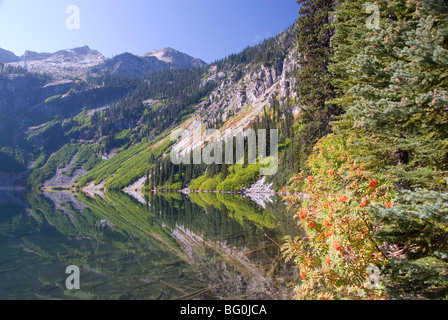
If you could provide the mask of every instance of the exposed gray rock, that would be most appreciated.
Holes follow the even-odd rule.
[[[123,191],[134,198],[135,199],[142,204],[146,205],[147,203],[145,199],[145,197],[143,193],[143,189],[146,181],[147,181],[147,178],[148,177],[144,176],[131,185],[125,188]]]
[[[45,73],[49,74],[57,78],[63,78],[73,76],[84,76],[93,67],[103,62],[107,59],[96,50],[92,50],[87,46],[83,47],[58,51],[54,53],[39,53],[30,51],[26,51],[19,61],[9,63],[10,66],[22,67],[32,72]]]
[[[159,60],[169,64],[170,68],[195,68],[205,66],[207,65],[207,63],[197,58],[192,57],[186,54],[173,49],[168,47],[161,50],[154,50],[148,53],[143,56],[144,58],[151,57],[155,57]]]
[[[74,184],[75,180],[84,175],[89,171],[82,169],[83,168],[75,170],[71,176],[68,176],[64,173],[73,167],[76,161],[77,157],[76,154],[71,160],[69,164],[68,164],[63,168],[58,168],[54,176],[50,179],[44,182],[44,187],[60,187],[69,188]]]
[[[95,185],[94,181],[93,183],[92,181],[90,184],[82,189],[82,191],[92,198],[95,198],[96,194],[97,195],[103,199],[105,199],[106,198],[104,192],[106,192],[105,186],[105,182],[100,183],[99,185]]]
[[[295,50],[296,42],[295,38],[291,36],[291,31],[290,30],[280,35],[277,41],[277,45],[288,49],[288,53],[283,61],[278,61],[277,63],[256,65],[250,64],[243,67],[239,66],[229,65],[223,70],[218,71],[217,65],[209,68],[209,75],[202,81],[201,86],[204,86],[211,81],[216,81],[220,84],[209,96],[207,100],[198,105],[198,109],[203,123],[212,121],[221,116],[224,122],[231,115],[238,113],[248,106],[255,108],[262,108],[269,105],[276,95],[280,100],[286,97],[293,98],[297,98],[297,93],[295,89],[297,82],[297,78],[294,73],[299,67],[297,50]],[[244,126],[248,123],[242,123]]]
[[[111,222],[107,220],[103,220],[99,221],[96,225],[98,227],[103,229],[107,229],[105,228],[112,230],[112,231],[115,230],[115,225]]]

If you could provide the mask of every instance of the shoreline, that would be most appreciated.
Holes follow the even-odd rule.
[[[143,189],[142,192],[153,193],[181,193],[185,194],[192,193],[208,193],[231,194],[248,195],[252,194],[275,195],[301,195],[301,193],[275,192],[277,191],[268,192],[250,191],[223,191],[191,190],[184,190],[186,189],[178,190],[153,190]],[[51,192],[75,192],[80,190],[85,191],[89,190],[88,187],[83,188],[79,189],[72,187],[44,187],[39,190]],[[13,191],[17,190],[24,191],[27,189],[25,188],[6,188],[0,187],[0,191],[4,190]],[[120,191],[126,193],[128,193],[122,190],[111,190],[114,191]]]

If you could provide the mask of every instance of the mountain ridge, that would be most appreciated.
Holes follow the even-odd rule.
[[[48,74],[55,78],[65,78],[73,76],[81,76],[87,74],[90,69],[96,65],[102,62],[106,59],[102,54],[95,50],[91,50],[88,46],[84,46],[70,49],[60,50],[53,53],[28,51],[28,50],[21,56],[19,61],[7,63],[7,65],[14,67],[21,67],[31,72],[44,73]]]
[[[142,56],[125,53],[103,61],[118,69],[83,78],[66,79],[67,83],[45,79],[38,83],[34,80],[36,73],[24,73],[19,69],[7,69],[3,75],[4,86],[11,89],[9,96],[15,102],[24,90],[32,89],[36,94],[35,100],[18,103],[12,109],[8,99],[4,101],[4,113],[23,116],[22,120],[17,119],[16,134],[21,140],[18,151],[6,149],[12,170],[36,161],[26,182],[27,187],[38,188],[52,179],[57,170],[70,164],[70,160],[76,159],[73,168],[67,168],[70,177],[77,169],[83,168],[88,172],[74,183],[81,188],[91,183],[99,184],[103,182],[108,190],[122,190],[145,176],[152,168],[169,160],[169,134],[177,128],[183,128],[187,134],[202,122],[207,128],[230,129],[235,132],[249,128],[266,118],[266,110],[275,110],[276,121],[289,121],[293,116],[292,111],[299,108],[295,102],[294,96],[296,82],[295,71],[298,67],[295,47],[294,26],[288,31],[216,62],[205,67],[189,69],[166,68],[178,52],[171,48],[151,51]],[[127,76],[140,71],[139,64],[146,64],[148,60],[160,65],[163,71],[145,74],[147,70],[143,70],[144,77],[122,77],[123,71],[127,71]],[[198,167],[195,174],[182,182],[182,186],[201,175],[204,168]],[[57,54],[71,57],[74,53],[66,50]],[[167,177],[160,177],[157,187],[164,185]],[[26,85],[25,80],[36,82],[35,86]],[[187,140],[181,139],[176,147],[184,145]],[[5,147],[11,145],[10,139],[4,142]],[[16,79],[17,84],[12,85],[11,78]],[[26,54],[35,60],[31,51]],[[195,58],[187,58],[192,64]],[[91,50],[85,46],[84,51]]]
[[[207,65],[207,63],[197,58],[192,57],[186,54],[168,47],[160,50],[154,50],[145,54],[140,56],[127,52],[117,55],[92,69],[92,73],[100,74],[105,73],[109,73],[117,75],[133,76],[137,75],[142,77],[150,73],[166,70],[173,68],[178,69],[203,67]]]
[[[99,51],[90,49],[88,45],[69,49],[59,50],[53,53],[45,52],[38,52],[27,50],[23,55],[19,56],[10,51],[0,48],[0,63],[16,67],[20,67],[32,72],[46,73],[56,78],[64,78],[76,76],[85,76],[90,73],[97,74],[109,73],[118,75],[135,76],[144,76],[149,73],[174,68],[192,68],[204,66],[208,64],[201,59],[192,57],[186,54],[169,47],[159,50],[154,50],[141,56],[126,52],[122,53],[111,58],[106,58]]]
[[[20,57],[17,56],[12,52],[5,49],[0,48],[0,63],[5,63],[16,62],[20,61]]]

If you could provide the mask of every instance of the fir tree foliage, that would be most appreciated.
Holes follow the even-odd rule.
[[[334,32],[331,26],[336,3],[334,0],[299,0],[300,10],[300,16],[297,23],[298,33],[297,39],[300,68],[298,77],[299,83],[299,104],[302,109],[299,119],[299,129],[296,135],[294,156],[296,161],[295,170],[306,170],[306,159],[311,154],[313,147],[318,140],[330,132],[330,123],[340,111],[336,105],[325,103],[334,98],[334,88],[330,81],[331,75],[329,69],[330,59],[332,55],[331,38]]]
[[[331,41],[333,52],[329,68],[335,95],[319,99],[321,105],[335,104],[345,111],[332,125],[332,133],[320,140],[300,175],[291,180],[293,191],[306,190],[312,192],[312,200],[302,203],[293,197],[287,198],[292,208],[299,208],[300,223],[317,249],[303,251],[299,240],[290,240],[285,247],[288,257],[301,262],[303,285],[297,291],[298,297],[347,298],[347,294],[367,298],[422,299],[442,299],[448,297],[447,229],[448,141],[447,123],[448,119],[447,83],[448,43],[448,5],[443,0],[392,0],[372,2],[380,11],[380,29],[369,29],[365,22],[369,15],[363,0],[343,0],[335,8],[336,19],[332,26],[335,33]],[[336,258],[320,256],[326,247],[317,222],[326,217],[325,225],[332,226],[332,219],[339,219],[338,228],[343,228],[348,221],[347,230],[362,230],[362,242],[357,242],[356,238],[347,239],[345,233],[337,234],[334,229],[324,235],[334,241],[336,235],[339,242],[332,244],[344,257],[348,252],[342,243],[349,244],[351,252],[368,253],[363,261],[381,267],[382,285],[372,291],[365,291],[359,278],[342,277],[339,283],[322,276],[334,272],[338,273],[342,262],[333,264]],[[344,203],[354,204],[351,210],[344,210],[335,216],[336,209]],[[359,175],[363,179],[353,182],[352,175]],[[308,219],[316,219],[310,228]],[[319,292],[329,284],[335,286]],[[312,10],[306,12],[312,20]],[[329,73],[323,72],[321,77],[326,78]],[[362,229],[364,221],[368,229]]]

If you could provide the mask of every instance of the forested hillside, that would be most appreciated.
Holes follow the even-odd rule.
[[[88,77],[65,95],[52,97],[46,102],[61,107],[65,105],[90,105],[82,100],[76,100],[74,96],[84,97],[93,87],[94,92],[111,88],[117,98],[113,101],[86,108],[76,115],[62,115],[30,130],[25,139],[34,143],[39,153],[27,181],[28,187],[84,187],[92,183],[103,186],[109,190],[122,190],[144,177],[148,188],[164,190],[178,190],[189,187],[204,190],[216,190],[218,181],[225,182],[221,190],[238,191],[259,179],[259,163],[247,168],[247,161],[242,168],[223,165],[200,165],[190,166],[174,165],[169,158],[173,143],[169,141],[170,135],[175,129],[182,128],[188,130],[200,121],[207,128],[223,129],[231,125],[233,129],[280,129],[281,174],[271,177],[276,189],[281,189],[292,174],[294,166],[293,155],[293,121],[297,108],[295,91],[297,66],[295,48],[295,28],[291,27],[279,36],[271,38],[256,46],[250,47],[238,54],[231,55],[209,66],[190,69],[173,69],[147,74],[144,78],[121,76],[109,74]],[[48,143],[54,149],[45,148],[45,142],[56,135],[60,144]],[[59,171],[67,177],[52,178]],[[205,177],[213,179],[202,186]],[[60,181],[55,185],[50,184],[54,181]],[[44,149],[38,149],[44,143]]]

